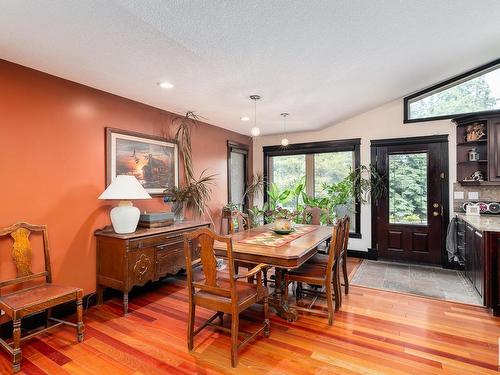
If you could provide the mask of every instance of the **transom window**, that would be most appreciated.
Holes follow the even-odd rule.
[[[337,183],[341,181],[353,170],[359,166],[359,138],[351,140],[331,141],[289,145],[288,147],[274,146],[264,147],[264,157],[265,161],[264,178],[269,183],[275,183],[281,192],[286,189],[292,189],[304,181],[304,192],[311,198],[322,198],[326,196],[323,185]],[[360,217],[359,212],[360,206],[359,202],[353,202],[348,209],[351,220],[351,237],[360,237],[360,229],[359,225]],[[295,209],[299,205],[305,204],[300,196],[283,204],[284,208]],[[267,202],[267,193],[265,197]]]
[[[483,66],[422,91],[404,98],[404,122],[412,122],[451,118],[461,115],[485,111],[500,109],[500,60]]]

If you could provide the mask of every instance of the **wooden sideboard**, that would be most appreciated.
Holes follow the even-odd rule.
[[[183,247],[183,234],[201,227],[209,227],[209,222],[184,221],[166,227],[150,229],[139,229],[135,232],[130,234],[117,234],[109,227],[95,231],[96,241],[97,303],[102,304],[104,288],[109,287],[123,292],[123,306],[124,314],[128,313],[128,294],[134,286],[142,286],[149,281],[155,281],[169,274],[175,274],[185,267],[185,259]],[[193,259],[197,259],[197,254],[193,254]]]

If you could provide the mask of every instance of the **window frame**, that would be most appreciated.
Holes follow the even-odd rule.
[[[360,168],[360,150],[361,138],[352,138],[354,139],[336,140],[291,144],[285,147],[279,145],[267,146],[263,146],[263,173],[264,181],[269,181],[269,168],[270,158],[276,156],[304,155],[335,152],[352,151],[354,155],[354,168]],[[349,238],[362,238],[361,231],[361,202],[357,199],[355,203],[355,225],[356,231],[350,233]],[[264,202],[268,201],[267,189],[264,189]]]
[[[228,199],[228,203],[231,203],[231,173],[232,165],[231,161],[232,153],[238,153],[244,155],[245,159],[244,168],[244,186],[246,190],[248,186],[249,155],[249,145],[240,143],[234,141],[228,140],[227,143],[227,183]],[[249,207],[249,200],[247,196],[246,195],[244,201],[242,209],[244,213]]]
[[[409,119],[409,109],[410,101],[414,100],[415,98],[422,97],[422,99],[435,93],[441,92],[456,85],[479,76],[495,69],[491,69],[497,66],[500,70],[500,59],[497,59],[488,63],[446,80],[407,96],[403,98],[403,123],[411,123],[451,119],[463,116],[472,115],[470,114],[479,115],[488,114],[495,111],[500,111],[497,109],[464,113],[453,114],[430,117],[415,119]]]

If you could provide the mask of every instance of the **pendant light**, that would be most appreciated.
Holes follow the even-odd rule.
[[[286,135],[286,119],[288,115],[289,117],[289,113],[281,113],[281,115],[283,118],[283,124],[284,134],[282,139],[281,140],[281,144],[283,147],[287,147],[289,145],[289,141]]]
[[[252,95],[251,94],[250,99],[254,101],[254,126],[251,130],[251,135],[254,137],[256,137],[260,135],[260,130],[257,126],[257,99],[258,101],[261,97],[258,95]]]

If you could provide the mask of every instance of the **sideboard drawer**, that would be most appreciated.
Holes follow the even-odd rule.
[[[155,250],[151,248],[128,252],[128,279],[130,287],[131,286],[135,285],[142,286],[148,281],[154,278],[155,272],[154,262],[155,260]]]
[[[183,238],[183,234],[188,233],[192,231],[192,229],[188,229],[184,230],[180,230],[175,232],[147,237],[139,238],[130,241],[129,246],[129,251],[139,249],[157,246],[158,250],[162,250],[162,247],[171,245],[176,246],[180,243],[182,248]]]

